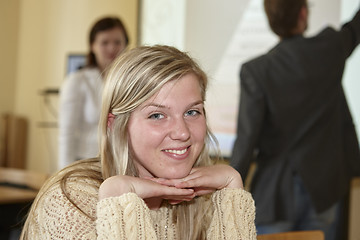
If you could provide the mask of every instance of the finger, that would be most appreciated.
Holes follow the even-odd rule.
[[[190,199],[176,200],[170,199],[168,200],[169,204],[174,205],[184,202],[188,202],[194,199],[192,198]]]
[[[189,175],[194,173],[198,171],[200,168],[199,167],[196,167],[192,168],[189,174]]]
[[[180,197],[186,196],[190,196],[194,193],[194,189],[184,189],[166,186],[149,180],[146,181],[148,181],[148,185],[140,184],[136,186],[136,191],[135,191],[142,199],[157,197],[164,198],[168,196],[182,196]]]
[[[162,194],[162,197],[166,197],[167,199],[171,198],[175,198],[179,199],[192,197],[193,194],[194,196],[194,189],[180,188],[170,187],[164,186]]]
[[[203,187],[214,187],[212,183],[212,180],[210,176],[206,176],[200,175],[200,176],[189,179],[176,183],[175,186],[177,188],[186,188]]]
[[[174,186],[179,183],[183,181],[183,179],[159,179],[157,182],[160,184],[168,186]]]
[[[200,196],[212,193],[217,189],[214,188],[194,188],[194,189],[196,196]]]
[[[158,183],[164,185],[171,186],[171,184],[167,184],[167,180],[163,178],[157,178],[151,177],[153,178],[147,177],[144,178],[147,179],[153,182]]]
[[[170,204],[178,204],[185,201],[186,202],[193,200],[196,196],[195,192],[194,194],[190,196],[186,196],[179,198],[179,196],[169,197],[167,199]]]
[[[178,204],[184,201],[180,200],[168,200],[169,204],[174,205]]]
[[[195,194],[184,196],[165,196],[161,198],[168,200],[170,202],[176,202],[191,201],[194,197],[195,199],[196,194],[194,193]]]
[[[181,179],[181,182],[188,181],[202,176],[203,174],[204,176],[204,172],[199,169],[192,169],[190,173],[185,177]]]

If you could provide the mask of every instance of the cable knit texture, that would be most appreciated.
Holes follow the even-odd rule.
[[[177,240],[176,225],[169,221],[169,217],[173,214],[171,205],[165,204],[158,210],[150,210],[143,200],[134,193],[123,194],[122,196],[109,198],[98,201],[98,184],[90,180],[75,177],[69,179],[66,190],[74,201],[90,218],[83,213],[71,203],[62,192],[58,183],[53,186],[41,196],[35,211],[28,217],[30,222],[28,239],[134,239],[141,240],[158,239]],[[213,193],[211,200],[213,209],[209,214],[213,214],[207,233],[207,239],[231,239],[256,240],[256,234],[254,222],[255,218],[255,207],[251,194],[241,189],[224,189]]]

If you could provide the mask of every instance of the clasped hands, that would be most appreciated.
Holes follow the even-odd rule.
[[[101,185],[99,191],[99,200],[110,197],[120,196],[122,194],[131,192],[135,193],[144,200],[156,198],[165,199],[171,204],[177,204],[184,201],[190,201],[195,197],[211,193],[211,192],[225,188],[243,188],[243,183],[240,174],[233,168],[228,165],[221,164],[204,167],[195,167],[190,171],[189,175],[181,179],[148,178],[144,178],[121,175],[113,176],[105,180]]]

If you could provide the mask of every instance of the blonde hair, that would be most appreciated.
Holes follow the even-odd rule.
[[[208,82],[206,75],[190,56],[172,47],[156,45],[158,46],[144,46],[136,48],[124,53],[114,61],[108,72],[103,92],[102,105],[99,127],[100,156],[98,160],[91,159],[82,161],[80,171],[78,164],[71,165],[61,176],[56,176],[53,182],[60,182],[61,188],[66,197],[81,211],[85,214],[71,199],[65,188],[66,180],[74,175],[92,179],[100,183],[113,175],[120,175],[139,176],[130,153],[128,137],[128,124],[131,113],[139,106],[154,95],[169,81],[176,81],[186,74],[192,73],[197,77],[201,90],[201,95],[204,101]],[[196,197],[192,202],[185,202],[172,207],[174,208],[172,220],[178,229],[179,239],[205,239],[211,213],[209,209],[210,205],[209,196]],[[194,166],[207,166],[215,163],[210,157],[208,147],[214,143],[214,150],[218,148],[218,143],[208,127],[204,146]],[[108,116],[109,112],[115,116],[114,120],[109,127],[108,123]],[[39,199],[37,196],[30,213],[33,212]],[[28,227],[28,218],[22,236]],[[50,187],[46,186],[39,195]],[[220,157],[218,149],[215,157]],[[101,168],[97,167],[100,159]]]
[[[200,85],[202,98],[205,102],[206,91],[208,82],[206,75],[192,58],[187,54],[169,46],[144,46],[133,49],[123,55],[114,62],[108,73],[106,82],[103,93],[102,110],[99,127],[101,164],[102,174],[104,179],[116,175],[125,175],[138,176],[138,174],[129,151],[129,144],[127,132],[128,124],[131,113],[139,106],[160,90],[164,85],[170,81],[176,81],[186,74],[191,73],[197,77]],[[209,207],[206,197],[200,197],[190,202],[176,205],[173,218],[173,222],[177,224],[180,239],[198,239],[205,238],[206,234],[206,227],[208,223],[205,217]],[[216,141],[208,127],[207,130],[206,143],[194,166],[205,166],[213,164],[209,154],[208,146]],[[114,122],[108,128],[108,116],[109,112],[115,116]]]
[[[175,81],[186,74],[191,73],[198,78],[201,89],[201,94],[204,101],[207,87],[207,78],[204,72],[200,68],[197,63],[186,54],[171,46],[144,46],[133,49],[126,53],[116,60],[109,71],[103,93],[102,110],[99,127],[99,137],[102,172],[104,179],[114,175],[123,174],[137,176],[137,171],[133,164],[129,151],[127,131],[128,123],[131,113],[139,106],[160,90],[168,81]],[[194,164],[197,166],[206,165],[209,158],[207,149],[204,149],[200,155],[198,161]],[[115,115],[115,119],[110,129],[107,124],[109,113]],[[212,136],[208,128],[206,139],[209,140]]]

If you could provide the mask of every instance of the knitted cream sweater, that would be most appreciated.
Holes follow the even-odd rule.
[[[158,210],[150,210],[143,200],[134,193],[124,194],[118,197],[112,197],[98,201],[98,185],[91,180],[82,179],[74,177],[68,181],[66,190],[79,208],[92,217],[92,219],[85,215],[68,200],[62,192],[57,182],[41,196],[35,210],[28,217],[29,225],[27,239],[82,239],[159,239],[178,239],[175,225],[169,222],[169,217],[173,214],[171,205],[165,204]],[[207,239],[237,239],[256,240],[255,219],[255,207],[251,194],[241,189],[223,189],[212,194],[211,199],[213,209],[208,211],[212,214],[210,224],[207,229]]]

